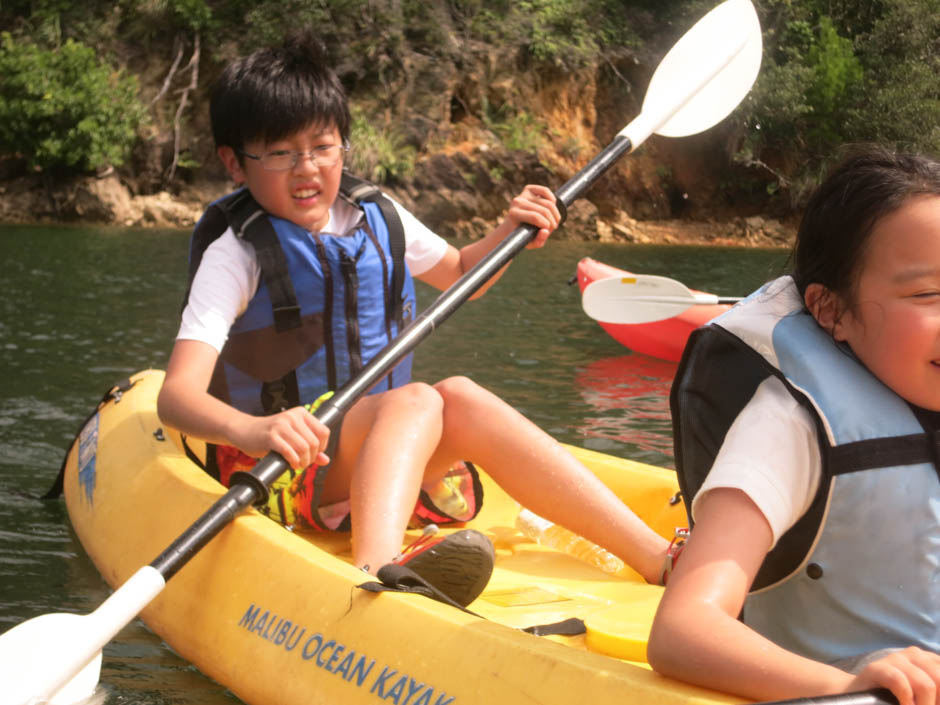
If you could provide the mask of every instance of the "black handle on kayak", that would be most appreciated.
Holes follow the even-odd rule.
[[[833,695],[820,696],[800,698],[763,703],[759,705],[898,705],[898,701],[893,694],[887,689],[880,688],[863,691]]]

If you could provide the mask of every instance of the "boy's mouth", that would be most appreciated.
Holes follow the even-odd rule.
[[[306,188],[295,191],[292,195],[294,199],[304,199],[311,198],[316,196],[320,193],[319,189],[311,188]]]

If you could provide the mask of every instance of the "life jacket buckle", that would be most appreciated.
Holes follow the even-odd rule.
[[[275,325],[276,332],[282,332],[300,327],[301,326],[300,309],[299,305],[286,305],[273,307],[273,314]]]

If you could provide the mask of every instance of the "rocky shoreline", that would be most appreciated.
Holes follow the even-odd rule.
[[[98,224],[123,227],[190,229],[201,215],[207,203],[227,192],[232,186],[226,182],[208,183],[183,187],[178,194],[162,191],[154,194],[134,195],[114,172],[105,175],[84,177],[57,184],[53,190],[38,179],[22,178],[0,183],[0,224]],[[731,246],[767,248],[785,248],[792,244],[796,228],[777,219],[754,216],[742,216],[721,220],[688,220],[682,219],[638,220],[619,210],[611,217],[601,217],[590,201],[579,201],[569,211],[569,226],[558,233],[561,238],[625,243]],[[481,217],[462,218],[457,214],[445,221],[435,222],[434,212],[440,210],[421,196],[389,189],[390,193],[406,205],[431,227],[446,236],[477,237],[495,224]],[[446,191],[435,194],[437,203],[448,198]]]

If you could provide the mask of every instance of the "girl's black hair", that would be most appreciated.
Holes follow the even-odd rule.
[[[850,147],[848,154],[828,175],[811,197],[800,224],[792,258],[794,279],[802,298],[808,285],[816,282],[850,302],[865,249],[872,231],[880,220],[895,211],[911,198],[925,195],[940,196],[940,162],[929,157],[898,152],[874,144]]]
[[[247,141],[260,140],[266,143],[285,138],[311,125],[336,126],[344,143],[349,140],[350,116],[345,90],[330,65],[324,45],[310,33],[290,37],[283,46],[261,49],[228,65],[214,85],[210,98],[210,119],[216,146],[228,146],[238,151]]]

